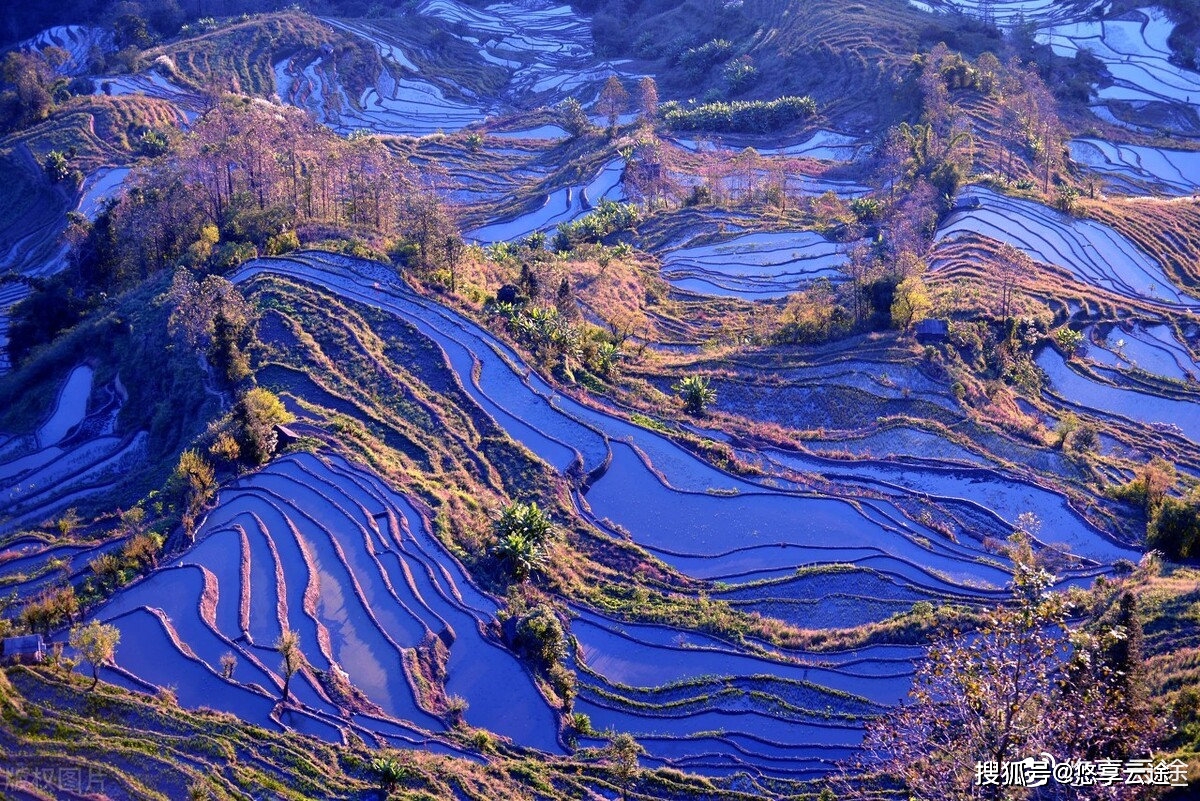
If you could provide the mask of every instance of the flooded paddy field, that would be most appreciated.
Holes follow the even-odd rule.
[[[761,477],[741,478],[715,468],[660,434],[564,394],[524,368],[517,353],[478,325],[400,286],[382,284],[384,267],[344,256],[312,252],[248,263],[234,278],[242,286],[275,275],[401,319],[440,354],[473,404],[508,435],[561,473],[578,470],[593,477],[574,497],[580,514],[594,525],[632,542],[736,607],[804,625],[878,622],[922,601],[974,605],[1001,598],[1010,575],[1004,558],[944,520],[988,520],[999,537],[1021,512],[1032,511],[1047,521],[1047,542],[1073,559],[1059,578],[1066,586],[1137,554],[1079,517],[1062,497],[999,471],[965,465],[961,455],[927,437],[908,438],[925,455],[920,468],[868,459],[843,461],[763,449]],[[95,614],[130,636],[160,642],[171,658],[122,660],[110,677],[134,687],[162,687],[187,674],[195,685],[180,702],[217,706],[268,726],[283,725],[333,740],[353,733],[386,743],[446,747],[438,697],[419,691],[405,654],[442,643],[448,652],[443,692],[467,699],[466,720],[526,746],[554,753],[564,747],[553,710],[524,668],[494,638],[497,600],[477,589],[455,557],[430,534],[429,511],[365,468],[332,453],[287,456],[225,488],[197,532],[197,545],[155,575],[118,594]],[[723,777],[742,770],[768,778],[819,775],[856,748],[865,719],[904,696],[918,649],[900,646],[809,652],[733,642],[673,627],[619,621],[582,605],[571,608],[572,660],[582,678],[576,708],[600,723],[635,733],[651,762]],[[270,701],[281,685],[270,647],[284,627],[299,632],[310,669],[292,684],[300,706],[281,717]],[[340,672],[365,694],[374,712],[346,721],[336,717],[321,676]],[[843,487],[836,495],[814,490],[794,480],[810,472]],[[863,389],[862,379],[826,370],[823,378]],[[227,650],[237,655],[237,668],[226,678],[217,663]],[[909,507],[916,498],[943,517],[922,519]],[[503,696],[490,689],[496,670],[509,671]],[[58,411],[47,422],[48,437],[68,422]],[[174,586],[169,600],[155,587],[164,581]],[[879,433],[875,447],[895,450]]]

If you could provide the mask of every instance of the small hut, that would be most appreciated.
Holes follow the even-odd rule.
[[[918,342],[924,344],[933,344],[945,341],[948,336],[948,321],[939,319],[925,319],[918,322],[914,328],[915,335]]]
[[[40,634],[4,638],[3,643],[2,659],[4,664],[29,664],[41,662],[46,654],[45,644]]]
[[[277,437],[277,446],[280,448],[296,443],[301,439],[301,435],[294,430],[282,424],[275,424],[274,431]]]

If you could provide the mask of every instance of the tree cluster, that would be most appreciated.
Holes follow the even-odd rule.
[[[581,243],[598,243],[614,234],[632,229],[639,220],[639,210],[634,204],[622,203],[603,198],[593,211],[575,220],[558,225],[554,245],[555,249],[561,252],[569,251]]]
[[[85,77],[71,77],[60,70],[68,61],[69,55],[58,47],[48,47],[39,52],[10,51],[0,63],[0,134],[18,130],[46,119],[54,109],[74,96],[91,94],[93,88],[91,80]]]
[[[1174,561],[1200,559],[1200,487],[1193,485],[1178,493],[1179,474],[1173,465],[1157,457],[1141,468],[1129,482],[1110,491],[1113,496],[1140,507],[1145,513],[1147,544],[1150,548],[1160,551],[1167,558]]]
[[[614,327],[609,332],[584,320],[569,278],[562,276],[553,295],[542,288],[558,278],[558,274],[546,266],[551,254],[544,249],[544,235],[538,233],[528,238],[522,247],[505,242],[492,248],[492,257],[500,262],[521,260],[518,282],[502,286],[485,308],[530,354],[533,359],[567,382],[579,381],[581,371],[591,372],[591,381],[596,376],[608,377],[613,374],[622,355],[621,343],[629,334]],[[596,245],[582,245],[602,263],[627,253],[627,246],[612,248]]]
[[[1026,539],[1016,535],[1010,552],[1015,564],[1011,603],[990,611],[980,630],[970,633],[947,632],[931,646],[914,679],[908,702],[870,725],[865,743],[867,756],[861,768],[879,771],[887,782],[927,799],[1026,798],[1026,789],[976,783],[976,763],[1015,763],[1047,752],[1058,760],[1147,757],[1159,735],[1158,721],[1148,701],[1141,650],[1141,630],[1134,599],[1127,592],[1113,611],[1085,626],[1069,626],[1065,597],[1050,590],[1055,578],[1037,563]],[[1114,797],[1136,797],[1135,788],[1114,788]],[[862,785],[850,789],[851,798],[863,794]]]
[[[175,149],[135,182],[128,192],[86,231],[78,251],[80,271],[89,286],[107,291],[129,285],[157,271],[180,263],[202,270],[225,270],[259,253],[281,253],[299,244],[298,232],[329,236],[336,232],[370,239],[417,267],[432,269],[443,265],[447,257],[444,241],[458,232],[425,177],[373,137],[340,137],[308,119],[302,112],[254,101],[229,99],[202,116]]]
[[[221,383],[232,387],[250,375],[249,361],[245,351],[249,342],[254,314],[252,309],[239,292],[228,280],[216,275],[209,275],[198,281],[190,271],[180,267],[166,296],[172,308],[169,324],[169,332],[205,358],[215,370]]]
[[[526,659],[536,674],[547,682],[560,701],[563,711],[570,714],[577,692],[577,680],[575,674],[567,665],[568,645],[570,638],[566,621],[547,598],[528,584],[510,587],[507,605],[499,616],[505,641],[519,654]]]

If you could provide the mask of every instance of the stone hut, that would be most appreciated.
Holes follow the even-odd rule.
[[[45,644],[40,634],[4,638],[2,660],[4,664],[28,664],[41,662],[46,654]]]

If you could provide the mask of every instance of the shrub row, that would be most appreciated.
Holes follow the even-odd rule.
[[[707,103],[699,105],[686,105],[675,102],[664,103],[660,110],[662,120],[670,128],[678,130],[709,130],[725,132],[766,132],[776,130],[793,122],[809,118],[817,113],[816,102],[809,96],[785,96],[769,101],[740,101]]]

